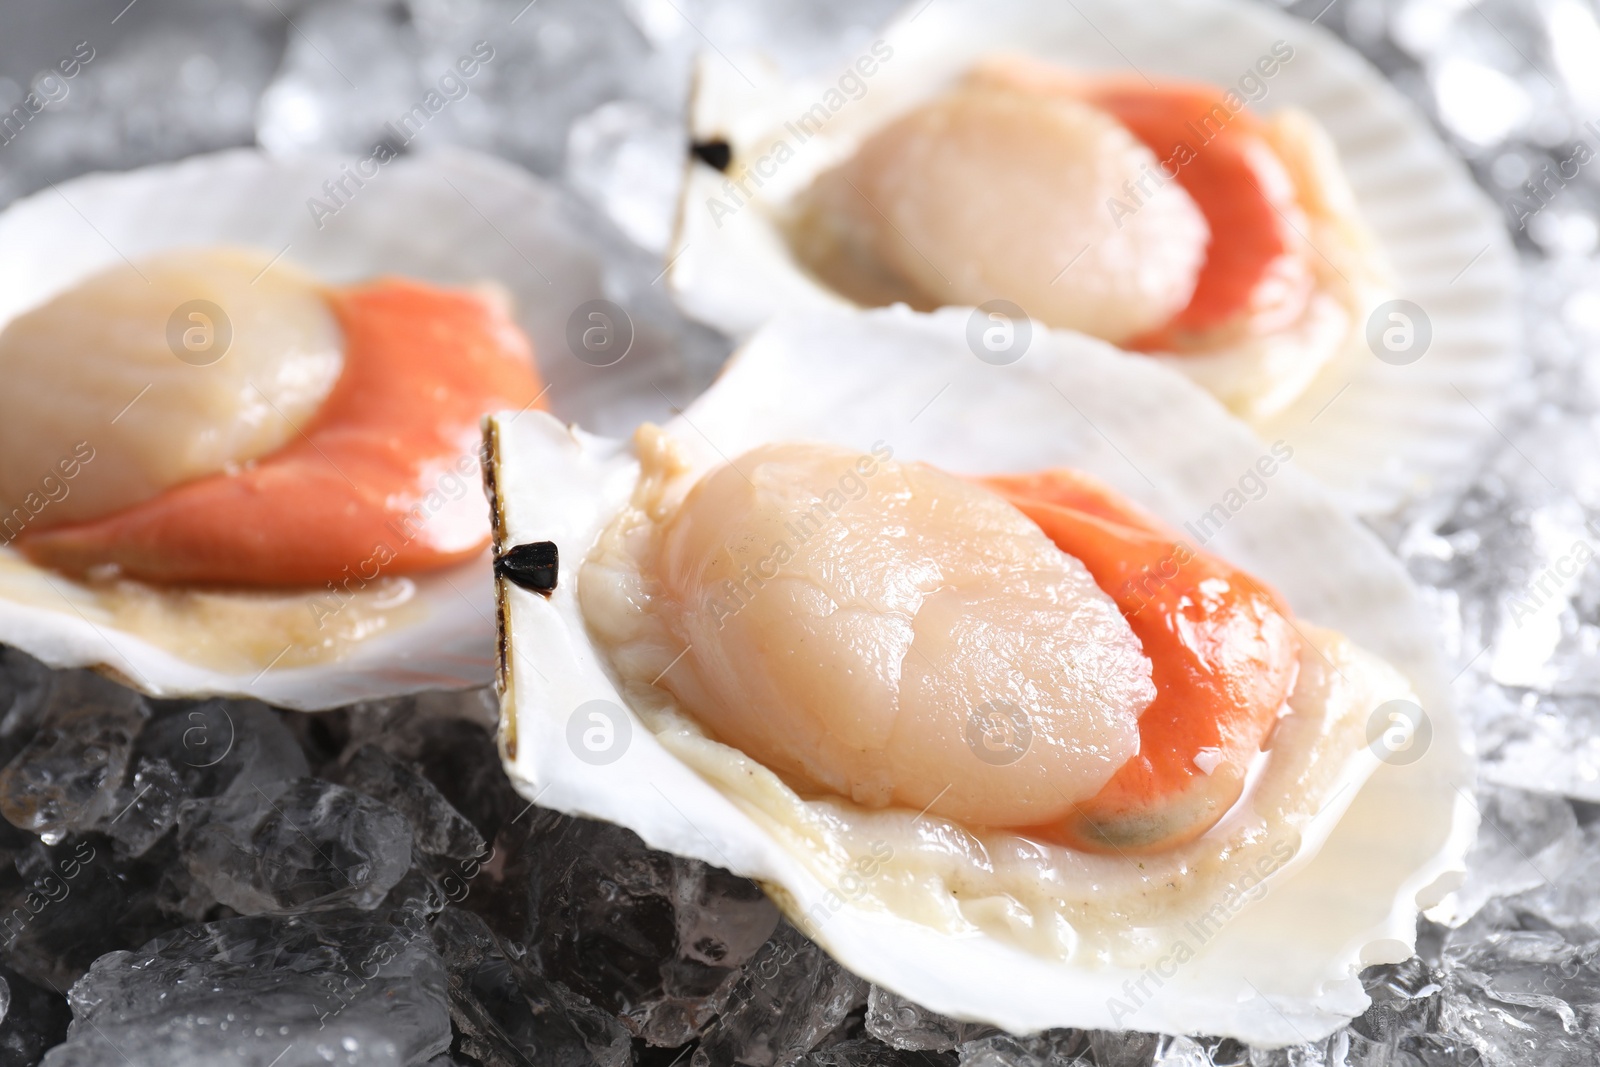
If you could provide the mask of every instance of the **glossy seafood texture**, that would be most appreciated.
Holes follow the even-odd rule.
[[[272,255],[242,248],[179,250],[107,269],[7,324],[0,336],[0,481],[0,512],[10,514],[60,458],[86,448],[94,457],[72,479],[71,492],[28,522],[35,529],[97,517],[146,501],[174,486],[254,461],[291,443],[327,399],[344,367],[343,337],[334,315],[311,278],[281,263],[267,271]]]
[[[1148,660],[1116,608],[1077,560],[1058,549],[1022,513],[992,493],[931,468],[827,445],[784,442],[759,448],[706,475],[652,532],[628,518],[610,532],[581,578],[586,612],[600,625],[617,616],[636,566],[626,555],[635,540],[650,589],[651,641],[684,654],[659,682],[714,733],[810,790],[837,793],[865,806],[927,810],[975,825],[1027,825],[1064,819],[1075,803],[1093,797],[1138,748],[1138,718],[1154,696]],[[971,728],[999,708],[1028,707],[1033,741],[1019,760],[974,760]],[[669,447],[657,431],[645,430],[638,439],[644,449]],[[645,510],[659,510],[660,501],[639,500]]]
[[[536,409],[544,396],[530,337],[598,293],[597,251],[542,182],[510,163],[458,149],[395,160],[324,228],[307,216],[305,190],[321,187],[338,164],[318,155],[286,158],[243,147],[114,174],[89,175],[8,204],[0,218],[0,544],[0,641],[59,669],[93,668],[158,698],[238,696],[309,711],[423,691],[484,687],[494,679],[493,576],[481,465],[481,419],[491,411]]]
[[[920,463],[898,463],[886,443],[869,453],[814,442],[765,444],[691,480],[670,437],[648,426],[635,435],[644,470],[631,506],[611,524],[579,574],[583,612],[631,680],[664,690],[716,738],[752,756],[806,794],[834,794],[869,809],[896,807],[943,816],[970,828],[1019,828],[1041,840],[1091,852],[1154,853],[1192,841],[1218,823],[1234,805],[1295,684],[1302,648],[1286,608],[1260,581],[1193,547],[1098,483],[1070,470],[967,481]]]
[[[1190,304],[1212,233],[1190,193],[1175,184],[1153,192],[1143,210],[1118,218],[1105,208],[1159,165],[1158,157],[1111,114],[1079,99],[1056,93],[1030,92],[995,78],[974,79],[916,109],[871,136],[848,162],[820,177],[801,207],[790,230],[801,256],[832,281],[875,304],[906,295],[914,305],[977,304],[996,298],[1010,299],[1050,325],[1074,328],[1118,343],[1159,329]]]
[[[1078,330],[1128,348],[1167,357],[1244,416],[1263,417],[1283,408],[1352,341],[1355,323],[1387,276],[1380,253],[1360,222],[1330,143],[1311,118],[1290,108],[1262,119],[1218,88],[1120,75],[1077,74],[1024,55],[984,58],[953,83],[871,132],[840,163],[822,173],[782,213],[793,255],[824,285],[859,305],[904,302],[921,309],[1004,301],[1047,326]]]
[[[390,278],[348,288],[326,288],[267,254],[224,247],[169,252],[95,276],[12,322],[0,336],[0,367],[14,385],[0,400],[0,502],[13,514],[55,457],[86,447],[92,454],[66,496],[8,533],[32,560],[71,575],[128,578],[164,585],[283,587],[321,585],[365,569],[396,576],[451,565],[479,554],[490,535],[481,499],[470,493],[440,494],[440,479],[472,474],[480,417],[491,409],[528,407],[541,396],[530,347],[499,298]]]
[[[756,877],[788,916],[850,969],[923,1005],[1025,1032],[1056,1025],[1228,1033],[1262,1045],[1335,1028],[1362,1006],[1358,967],[1408,956],[1418,907],[1470,837],[1449,773],[1460,752],[1435,746],[1432,765],[1385,766],[1366,735],[1374,710],[1397,701],[1438,711],[1439,745],[1453,725],[1402,573],[1377,542],[1290,471],[1225,533],[1199,546],[1182,524],[1260,455],[1262,443],[1191,383],[1144,358],[1067,331],[1040,332],[1026,361],[999,369],[972,358],[964,307],[920,313],[904,308],[790,314],[759,331],[682,417],[623,441],[596,438],[541,414],[488,420],[498,552],[527,546],[561,565],[536,585],[501,579],[503,754],[516,789],[538,803],[627,826],[651,844]],[[1124,985],[1176,956],[1187,963],[1147,1007],[1111,1009]],[[953,401],[907,421],[941,391]]]
[[[1243,795],[1248,777],[1297,685],[1303,645],[1288,609],[1277,594],[1253,576],[1194,546],[1102,485],[1074,470],[1053,470],[1032,475],[987,477],[981,482],[1015,505],[1063,550],[1082,560],[1100,587],[1113,596],[1153,666],[1156,698],[1140,719],[1140,747],[1098,794],[1077,805],[1058,824],[1037,826],[1034,832],[1077,848],[1124,853],[1155,853],[1193,840],[1217,824]]]

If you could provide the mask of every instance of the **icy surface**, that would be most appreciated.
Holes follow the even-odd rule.
[[[450,1040],[444,968],[418,913],[410,926],[392,916],[357,912],[330,912],[290,917],[242,917],[179,930],[133,951],[106,954],[72,990],[73,1022],[68,1042],[48,1053],[46,1067],[94,1067],[129,1063],[159,1063],[173,1067],[213,1067],[221,1062],[299,1067],[335,1063],[358,1067],[399,1067],[447,1050]]]
[[[968,1042],[959,1049],[961,1067],[1063,1067],[1082,1062],[1091,1054],[1095,1035],[1079,1031],[1064,1030],[1023,1037],[999,1034]],[[1156,1039],[1148,1035],[1132,1034],[1128,1035],[1103,1035],[1101,1052],[1107,1064],[1147,1061]]]
[[[411,865],[413,828],[398,810],[363,794],[316,778],[291,779],[212,800],[187,802],[179,818],[179,848],[190,874],[209,889],[218,902],[244,914],[343,906],[374,907],[404,875]]]
[[[573,819],[538,809],[527,817],[532,821],[528,946],[545,973],[615,1013],[632,1032],[659,1046],[677,1046],[697,1036],[732,993],[744,966],[762,947],[777,924],[777,911],[754,884],[698,862],[648,850],[632,832],[604,823]]]
[[[132,743],[149,712],[146,702],[136,694],[86,671],[60,673],[53,681],[36,731],[27,743],[0,771],[0,812],[13,826],[36,832],[49,843],[59,842],[68,832],[96,827],[113,816],[112,805],[127,767]]]
[[[920,1051],[896,1049],[870,1038],[843,1041],[814,1051],[800,1062],[808,1067],[951,1067],[952,1056]]]
[[[707,1028],[691,1062],[696,1067],[718,1067],[722,1064],[735,1063],[759,1067],[788,1067],[841,1025],[852,1011],[866,1003],[867,983],[846,971],[786,921],[744,969],[722,1009],[720,1016]]]
[[[967,1042],[972,1042],[993,1032],[993,1028],[979,1024],[959,1022],[930,1011],[884,988],[873,986],[869,993],[865,1022],[866,1030],[876,1038],[899,1049],[917,1051],[945,1051]]]
[[[462,1050],[484,1063],[516,1062],[519,1055],[547,1067],[625,1067],[633,1061],[629,1034],[616,1018],[564,986],[537,973],[519,946],[500,941],[478,915],[450,906],[432,926],[432,934],[449,970],[451,1015],[463,1037]]]
[[[442,869],[483,856],[487,847],[480,833],[464,816],[452,807],[438,788],[393,756],[374,745],[364,745],[345,766],[341,777],[345,785],[388,804],[408,820],[413,834],[413,855],[430,859]]]

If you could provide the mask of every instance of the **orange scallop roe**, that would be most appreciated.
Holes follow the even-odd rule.
[[[1164,326],[1132,339],[1123,347],[1145,351],[1203,351],[1209,341],[1241,334],[1259,334],[1286,327],[1302,314],[1315,285],[1302,234],[1307,229],[1294,180],[1268,138],[1265,124],[1248,110],[1229,108],[1224,90],[1205,85],[1176,82],[1156,83],[1121,75],[1082,76],[1025,57],[1009,56],[984,62],[974,72],[974,79],[1018,87],[1032,92],[1070,95],[1110,113],[1157,156],[1161,172],[1139,176],[1121,206],[1134,212],[1167,181],[1177,181],[1199,208],[1211,231],[1206,256],[1189,303]]]
[[[34,561],[76,576],[106,567],[123,576],[161,584],[273,587],[318,585],[341,578],[347,569],[378,562],[384,574],[401,575],[440,568],[475,557],[488,543],[487,509],[474,493],[441,493],[442,484],[455,485],[478,444],[480,416],[493,410],[533,407],[542,394],[529,342],[504,309],[476,294],[391,277],[325,294],[345,336],[345,366],[332,393],[294,442],[238,471],[202,477],[105,517],[26,534],[16,544]]]
[[[1029,829],[1030,835],[1090,852],[1152,853],[1184,844],[1213,827],[1241,796],[1249,767],[1271,732],[1297,678],[1301,643],[1282,598],[1246,573],[1187,544],[1112,491],[1077,472],[1063,469],[1029,475],[986,477],[979,481],[1027,514],[1061,549],[1083,561],[1099,587],[1115,600],[1151,662],[1157,697],[1139,718],[1140,749],[1095,796],[1074,806],[1074,815],[1061,823]]]
[[[1178,84],[1151,85],[1117,78],[1093,85],[1086,94],[1088,101],[1110,112],[1153,151],[1200,208],[1212,235],[1191,302],[1163,328],[1129,342],[1133,349],[1185,351],[1213,331],[1247,326],[1253,333],[1285,328],[1303,312],[1315,283],[1299,232],[1306,228],[1293,179],[1267,138],[1262,122],[1246,110],[1230,111],[1220,90],[1206,86]]]

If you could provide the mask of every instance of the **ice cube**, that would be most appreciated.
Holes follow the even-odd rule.
[[[413,830],[402,814],[388,805],[353,790],[317,779],[301,777],[217,798],[185,802],[179,817],[179,844],[187,870],[221,902],[244,914],[345,906],[374,908],[411,867]]]
[[[339,774],[343,784],[384,802],[406,817],[413,830],[413,855],[433,858],[440,871],[452,871],[464,861],[483,858],[488,850],[483,837],[471,823],[453,807],[430,781],[378,747],[368,744],[358,749]]]
[[[456,907],[447,907],[432,926],[432,935],[449,971],[451,1015],[463,1036],[462,1051],[486,1064],[533,1062],[548,1067],[630,1067],[634,1056],[630,1036],[618,1021],[560,983],[537,974],[519,952],[496,937],[480,917]]]
[[[814,1048],[856,1008],[866,1004],[867,984],[846,970],[788,922],[781,922],[773,935],[744,967],[716,1019],[708,1026],[691,1060],[693,1067],[723,1067],[734,1063],[751,1067],[788,1067]]]
[[[1545,1067],[1589,1067],[1600,1060],[1600,1031],[1595,1024],[1596,1005],[1600,1003],[1600,971],[1596,964],[1594,947],[1572,945],[1553,932],[1518,931],[1492,934],[1477,942],[1445,949],[1445,979],[1439,1018],[1441,1030],[1476,1050],[1484,1067],[1522,1067],[1533,1062]]]
[[[241,917],[179,929],[135,950],[107,953],[70,990],[73,1021],[68,1040],[45,1056],[45,1067],[125,1067],[129,1063],[158,1063],[166,1067],[213,1067],[225,1063],[281,1067],[403,1067],[446,1052],[451,1040],[444,968],[423,924],[398,924],[387,915],[345,910],[290,916]]]
[[[957,1021],[930,1011],[882,987],[872,986],[869,993],[865,1022],[867,1032],[898,1050],[944,1051],[991,1034],[994,1028],[985,1025]]]
[[[0,812],[13,825],[39,834],[48,842],[60,842],[70,832],[94,829],[114,814],[113,805],[125,774],[132,745],[150,711],[140,695],[87,671],[62,672],[53,678],[44,716],[36,734],[0,772]]]
[[[527,942],[543,974],[561,982],[619,1017],[629,1030],[654,1045],[677,1047],[696,1037],[726,1000],[744,965],[762,948],[778,921],[776,910],[754,883],[702,863],[650,850],[632,832],[611,824],[571,818],[542,808],[528,813],[529,909]]]

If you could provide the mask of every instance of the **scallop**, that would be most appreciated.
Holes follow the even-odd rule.
[[[231,151],[131,172],[84,177],[21,200],[0,214],[0,358],[8,378],[0,404],[0,520],[0,639],[58,667],[91,666],[155,696],[236,694],[309,710],[425,689],[479,687],[493,678],[495,641],[490,553],[440,571],[392,578],[371,560],[355,559],[338,581],[270,591],[191,585],[157,587],[91,573],[80,577],[35,564],[12,543],[149,501],[166,491],[220,473],[249,470],[286,449],[301,447],[344,367],[344,338],[324,296],[326,288],[394,273],[462,289],[490,282],[487,299],[513,307],[565,407],[586,414],[615,387],[568,351],[565,327],[574,310],[605,295],[600,249],[574,225],[570,206],[515,166],[470,153],[450,151],[383,163],[322,155],[280,160],[255,151]],[[473,432],[460,442],[461,461],[426,473],[428,536],[474,545],[488,533]],[[629,373],[654,365],[662,339],[645,337],[642,323]]]
[[[27,525],[54,525],[102,515],[154,497],[172,486],[265,456],[291,442],[330,394],[344,365],[339,329],[312,279],[289,267],[271,272],[273,254],[240,249],[213,248],[167,252],[136,265],[118,263],[10,322],[0,334],[0,360],[11,386],[0,400],[0,512],[11,516],[37,488],[37,474],[83,445],[96,454],[71,481],[71,491]],[[222,307],[229,309],[225,322],[215,321]]]
[[[598,438],[539,413],[489,419],[487,461],[502,570],[501,748],[515,787],[544,806],[627,825],[650,844],[757,878],[789,917],[855,973],[939,1012],[1023,1032],[1057,1026],[1226,1034],[1257,1045],[1287,1045],[1329,1033],[1366,1007],[1359,969],[1412,954],[1417,915],[1453,888],[1474,829],[1470,760],[1429,635],[1433,628],[1402,570],[1370,533],[1290,465],[1193,385],[1150,361],[1064,330],[1040,336],[1024,361],[1000,367],[974,354],[963,309],[890,309],[781,315],[742,346],[716,384],[675,418],[624,440]],[[1130,853],[1111,839],[1079,848],[1042,829],[1101,788],[1152,705],[1148,653],[1064,549],[982,479],[1064,467],[1082,471],[1200,548],[1271,584],[1296,620],[1292,684],[1230,805],[1193,834]],[[1199,751],[1193,774],[1217,773],[1223,754]]]
[[[600,560],[581,571],[580,597],[597,629],[614,620],[639,633],[619,634],[617,656],[638,661],[655,647],[685,649],[661,684],[720,737],[800,781],[873,807],[906,806],[984,825],[1044,823],[1094,795],[1139,748],[1138,718],[1154,697],[1149,662],[1111,598],[1096,587],[1082,563],[1056,548],[1028,518],[995,495],[940,471],[834,447],[792,442],[761,446],[706,475],[664,521],[648,562],[632,560],[625,544],[638,529],[626,514],[599,542]],[[998,701],[1027,701],[1031,729],[1041,740],[1015,761],[973,765],[963,726]],[[640,585],[644,574],[657,589],[650,599],[654,628],[617,607],[620,590]],[[906,533],[892,542],[883,538],[885,527]]]
[[[1300,463],[1360,511],[1383,512],[1458,468],[1517,366],[1514,260],[1497,213],[1427,128],[1377,75],[1319,29],[1250,4],[1165,2],[1136,14],[1107,0],[1073,8],[1020,0],[993,5],[964,0],[931,12],[914,3],[871,43],[806,79],[786,79],[759,56],[703,57],[691,107],[691,133],[700,150],[684,185],[667,278],[687,312],[739,337],[780,311],[845,306],[967,306],[1039,329],[1076,329],[1140,351],[1191,378],[1269,437],[1291,440]],[[1242,205],[1201,204],[1185,190],[1200,165],[1249,171],[1251,224],[1227,215]],[[1276,259],[1239,246],[1237,234],[1253,227],[1284,247]],[[1250,257],[1258,283],[1245,303],[1228,279]],[[1212,143],[1240,135],[1230,158]],[[1241,309],[1220,320],[1206,307]]]
[[[798,257],[825,279],[858,291],[862,301],[881,304],[900,293],[876,291],[852,277],[880,264],[879,272],[905,279],[912,302],[975,305],[1007,296],[1049,323],[1119,342],[1154,330],[1180,312],[1193,297],[1211,233],[1199,208],[1179,184],[1168,184],[1153,193],[1144,209],[1123,218],[1105,210],[1133,182],[1160,165],[1160,159],[1108,113],[1078,100],[977,85],[943,95],[874,132],[847,161],[823,174],[798,199],[788,230]],[[1061,284],[1063,267],[1081,253],[1089,260],[1068,284]]]

